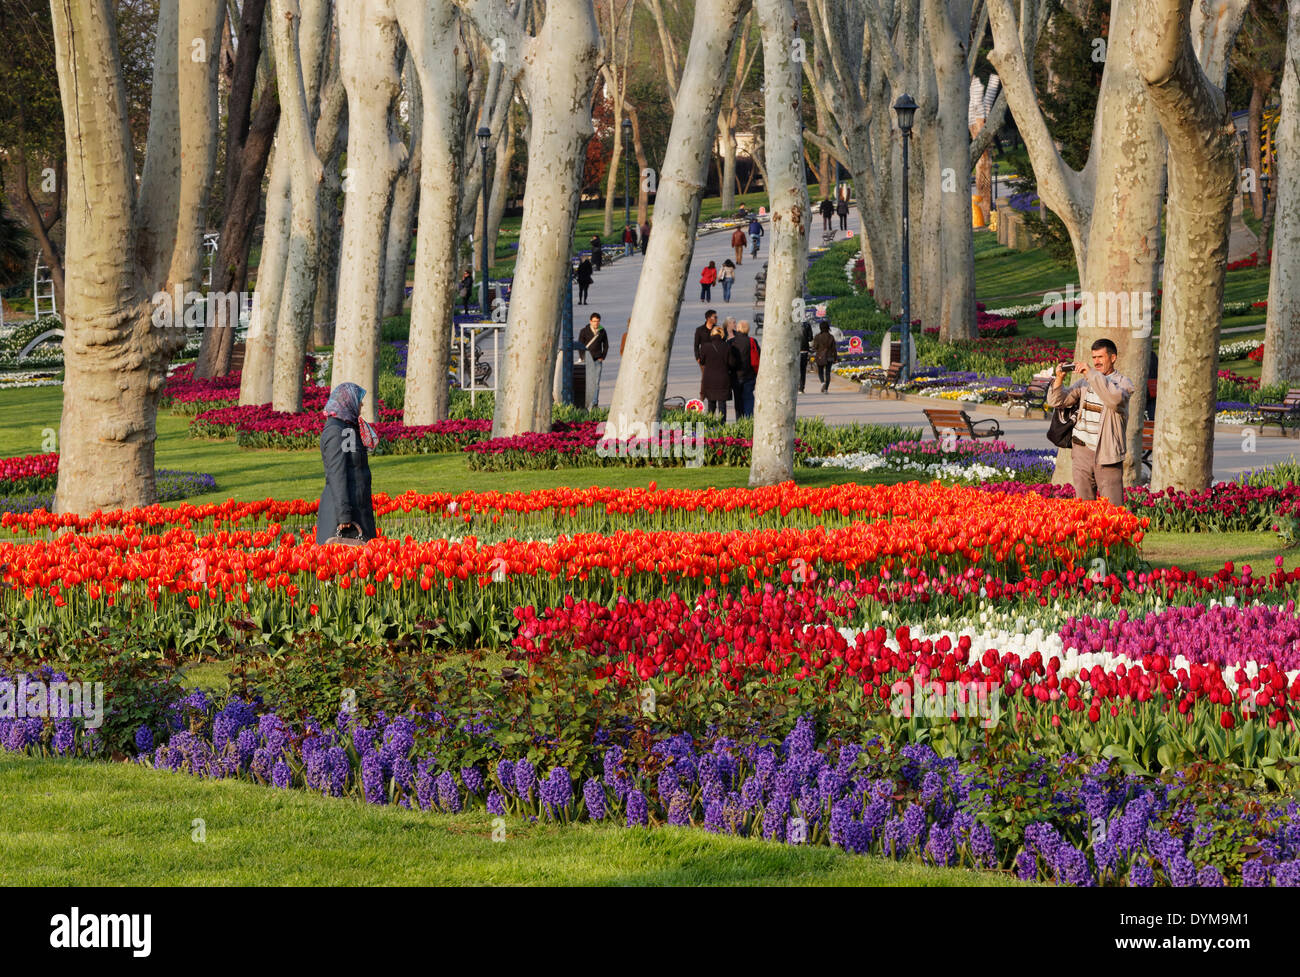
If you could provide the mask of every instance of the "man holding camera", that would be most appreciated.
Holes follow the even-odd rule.
[[[1072,477],[1076,498],[1090,501],[1100,497],[1118,506],[1123,506],[1123,463],[1126,452],[1126,428],[1129,400],[1135,389],[1132,381],[1116,372],[1117,347],[1110,339],[1098,339],[1091,347],[1092,365],[1080,362],[1072,367],[1077,378],[1068,388],[1063,386],[1063,379],[1069,364],[1058,364],[1054,381],[1046,396],[1046,405],[1051,408],[1078,406],[1078,412],[1072,435]]]

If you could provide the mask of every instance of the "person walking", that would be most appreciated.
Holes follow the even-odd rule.
[[[801,328],[799,377],[799,393],[805,393],[807,365],[811,354],[813,340],[813,333],[811,324],[808,319],[804,319]]]
[[[598,272],[602,269],[603,261],[603,246],[602,241],[599,235],[593,235],[589,243],[592,251],[591,259],[594,271]]]
[[[840,230],[847,230],[847,218],[849,210],[848,199],[848,190],[847,186],[842,186],[840,192],[839,199],[836,205],[836,213],[838,214],[840,223]]]
[[[648,220],[640,226],[640,249],[643,256],[646,254],[652,226],[650,221]]]
[[[473,273],[468,269],[466,269],[459,283],[459,288],[462,300],[462,307],[463,313],[468,313],[473,294]]]
[[[584,347],[586,406],[589,410],[598,406],[598,395],[603,363],[608,353],[608,337],[601,324],[601,316],[597,313],[592,313],[587,324],[580,333],[579,341]]]
[[[723,293],[723,301],[729,303],[731,300],[731,293],[735,278],[735,266],[730,259],[725,259],[719,275],[719,281],[721,285]]]
[[[834,337],[831,333],[829,323],[823,321],[820,326],[820,331],[813,341],[812,346],[813,357],[818,369],[818,376],[822,383],[822,393],[828,392],[833,364],[838,361],[838,352]]]
[[[749,335],[750,323],[746,320],[741,320],[736,326],[732,344],[737,354],[737,363],[733,386],[736,414],[737,418],[752,416],[753,412],[755,386],[761,350],[756,340]]]
[[[744,231],[738,226],[733,232],[731,242],[735,256],[735,264],[738,266],[743,264],[743,254],[748,241]]]
[[[630,224],[626,224],[623,233],[624,256],[631,256],[635,247],[636,239],[636,233]]]
[[[722,328],[714,325],[708,339],[700,347],[699,360],[702,371],[702,378],[700,398],[706,402],[709,414],[719,414],[724,424],[727,418],[727,402],[732,397],[733,377],[739,364],[739,358],[734,345],[725,341]]]
[[[576,276],[579,292],[579,304],[588,304],[588,291],[593,281],[592,261],[585,257],[579,264]]]
[[[370,540],[377,536],[371,489],[371,476],[367,455],[378,446],[378,437],[373,428],[359,416],[365,390],[355,383],[343,382],[333,389],[323,411],[326,419],[320,438],[320,447],[325,479],[317,514],[316,543],[323,544],[336,537]]]
[[[710,309],[706,311],[704,323],[695,330],[694,337],[693,354],[697,360],[701,362],[701,348],[708,340],[714,327],[717,323],[717,311]]]
[[[823,219],[824,231],[829,232],[832,230],[832,217],[835,212],[835,206],[831,201],[829,197],[825,197],[820,205],[820,212]]]
[[[716,281],[718,272],[714,261],[710,261],[707,266],[703,271],[700,279],[701,289],[701,301],[706,302],[711,301],[711,288]]]
[[[751,218],[748,229],[751,247],[751,256],[756,257],[758,253],[759,249],[760,240],[764,234],[762,225],[757,215],[755,215]]]
[[[1057,364],[1054,381],[1046,396],[1046,405],[1051,408],[1078,406],[1078,414],[1074,425],[1071,449],[1072,480],[1076,498],[1084,500],[1103,498],[1117,506],[1123,506],[1123,464],[1126,453],[1126,428],[1129,399],[1136,390],[1131,380],[1114,370],[1118,350],[1112,340],[1102,338],[1091,345],[1091,365],[1082,362],[1075,364],[1074,371],[1078,378],[1068,387],[1063,386],[1065,364]]]

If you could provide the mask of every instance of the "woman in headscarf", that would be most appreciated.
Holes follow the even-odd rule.
[[[366,391],[355,383],[345,382],[334,388],[323,411],[327,418],[321,436],[321,452],[325,475],[325,484],[319,505],[316,538],[318,544],[336,536],[357,536],[363,540],[373,539],[377,535],[373,507],[368,453],[378,445],[378,438],[373,428],[360,417],[361,404]]]

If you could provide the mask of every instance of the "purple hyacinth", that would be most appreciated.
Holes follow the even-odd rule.
[[[486,778],[482,771],[475,766],[461,768],[460,773],[462,783],[470,794],[477,795],[481,794],[486,783]]]
[[[992,868],[996,863],[996,843],[991,830],[985,824],[977,823],[970,830],[970,850],[977,864]]]
[[[672,794],[668,809],[668,823],[675,826],[690,826],[691,800],[689,792],[683,788],[679,788]]]
[[[671,767],[666,767],[660,772],[657,782],[658,793],[662,803],[668,804],[679,785],[679,779],[675,770]]]
[[[1152,887],[1155,883],[1155,876],[1148,862],[1143,859],[1137,859],[1131,868],[1129,874],[1129,887]]]
[[[585,782],[583,788],[583,797],[588,815],[592,821],[599,821],[604,819],[606,811],[606,800],[604,788],[597,778],[589,777]]]
[[[1254,858],[1245,862],[1242,867],[1242,887],[1267,887],[1269,883],[1269,874],[1268,869],[1260,859]]]
[[[372,747],[374,742],[374,734],[369,728],[361,726],[355,726],[352,731],[352,741],[354,749],[358,755],[364,756]]]
[[[955,856],[955,843],[951,829],[936,825],[931,828],[925,850],[933,864],[946,867],[951,864]]]
[[[71,752],[75,746],[75,729],[71,721],[66,719],[61,719],[56,722],[52,745],[57,755],[65,755]]]
[[[148,726],[141,725],[135,733],[134,742],[139,753],[144,754],[151,752],[154,747],[154,739],[152,731]]]
[[[392,761],[392,777],[403,790],[410,790],[416,773],[411,762],[405,755],[399,755]]]
[[[378,751],[371,749],[361,759],[361,777],[364,796],[366,801],[373,804],[387,804],[387,794],[383,766]]]
[[[724,804],[722,800],[715,799],[705,802],[703,827],[707,831],[714,833],[722,833],[725,829]]]
[[[558,817],[562,811],[566,813],[572,802],[572,783],[568,770],[560,765],[552,769],[546,780],[542,782],[540,789],[541,797],[544,808],[552,817]]]
[[[453,774],[449,771],[445,771],[437,777],[437,790],[438,804],[441,809],[449,813],[459,813],[462,808],[462,799]]]
[[[628,793],[626,805],[627,819],[627,826],[648,825],[648,804],[644,794],[640,790],[634,789]]]
[[[1225,883],[1221,873],[1215,865],[1205,865],[1198,872],[1196,876],[1196,885],[1199,887],[1224,887]]]
[[[497,779],[503,790],[508,794],[513,794],[515,791],[514,764],[509,760],[503,758],[498,761],[496,768]]]
[[[1016,856],[1015,863],[1016,876],[1023,881],[1031,881],[1037,878],[1038,873],[1037,860],[1033,852],[1023,851]]]
[[[762,824],[762,835],[764,839],[782,841],[786,840],[787,818],[789,810],[789,801],[785,794],[771,799],[764,812]]]
[[[533,792],[537,782],[535,767],[525,757],[514,763],[514,785],[516,794],[525,801],[531,801]]]
[[[276,762],[272,771],[271,781],[273,786],[283,789],[287,789],[291,784],[291,771],[287,763],[281,758]]]
[[[498,790],[493,790],[489,792],[486,804],[488,813],[497,816],[501,816],[505,814],[505,803],[503,795]]]
[[[927,823],[924,809],[916,804],[910,804],[902,819],[902,826],[900,840],[904,849],[909,850],[923,842]]]

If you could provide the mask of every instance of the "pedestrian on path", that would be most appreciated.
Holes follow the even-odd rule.
[[[701,349],[703,344],[708,341],[710,335],[717,322],[717,311],[710,309],[706,312],[704,323],[696,329],[694,336],[694,345],[693,352],[697,362],[701,362]]]
[[[754,394],[761,350],[756,340],[749,335],[750,325],[747,320],[742,320],[735,326],[735,335],[731,342],[737,353],[737,364],[733,382],[733,395],[736,406],[736,414],[737,418],[752,416],[753,412]]]
[[[731,300],[731,293],[735,278],[735,266],[730,259],[725,259],[719,275],[719,279],[723,292],[723,301],[729,303]]]
[[[756,215],[752,217],[749,226],[749,235],[751,247],[751,256],[756,257],[759,250],[760,240],[764,233],[761,223]]]
[[[807,365],[810,357],[814,338],[811,324],[809,320],[803,319],[801,331],[800,352],[799,393],[805,393]]]
[[[473,273],[468,269],[466,269],[459,283],[459,289],[461,293],[463,313],[468,313],[473,294]]]
[[[593,281],[593,276],[592,263],[590,259],[584,258],[578,267],[576,278],[578,284],[579,294],[579,304],[584,305],[588,303],[588,290]]]
[[[706,302],[711,301],[711,291],[712,285],[716,283],[718,273],[715,261],[710,261],[707,266],[703,271],[700,279],[701,289],[701,301]]]
[[[636,233],[630,224],[626,224],[623,233],[624,256],[631,256],[635,247],[636,239]]]
[[[601,317],[597,312],[590,315],[588,325],[580,332],[579,341],[584,347],[586,395],[586,406],[589,410],[598,406],[599,385],[604,361],[608,353],[608,337],[601,325]]]
[[[847,186],[842,186],[840,191],[839,198],[836,207],[836,212],[839,216],[840,222],[840,230],[847,230],[847,216],[849,211],[848,202],[848,190]]]
[[[834,337],[831,333],[829,323],[822,322],[818,334],[813,341],[812,348],[814,359],[818,369],[818,376],[822,383],[822,393],[828,392],[833,364],[838,361],[838,352]]]
[[[700,361],[702,369],[702,380],[700,398],[707,402],[709,414],[719,414],[724,423],[727,418],[727,403],[732,395],[733,377],[739,365],[739,357],[733,344],[726,341],[721,327],[715,326],[710,333],[709,339],[700,346]]]
[[[603,247],[601,239],[599,235],[593,235],[589,243],[592,250],[591,260],[593,265],[594,271],[600,271],[603,263]]]
[[[643,257],[646,253],[653,223],[648,220],[640,226],[640,250]]]
[[[735,264],[738,266],[743,264],[743,254],[748,241],[744,231],[738,226],[733,232],[731,242],[735,255]]]
[[[316,542],[321,545],[334,538],[369,540],[377,536],[371,489],[371,474],[367,455],[378,446],[377,432],[359,415],[366,391],[354,382],[343,382],[333,389],[323,410],[326,420],[319,440],[325,479],[317,513]]]
[[[1067,388],[1063,386],[1064,365],[1058,364],[1045,401],[1049,408],[1078,406],[1071,447],[1071,466],[1075,497],[1082,500],[1104,498],[1117,506],[1123,506],[1123,464],[1126,452],[1125,428],[1127,421],[1129,400],[1135,389],[1133,382],[1114,370],[1118,350],[1112,340],[1102,338],[1091,345],[1091,366],[1080,361],[1073,369],[1078,378]]]
[[[821,203],[820,208],[820,212],[823,219],[824,231],[832,231],[832,217],[835,212],[835,206],[831,201],[829,197],[825,197]]]

